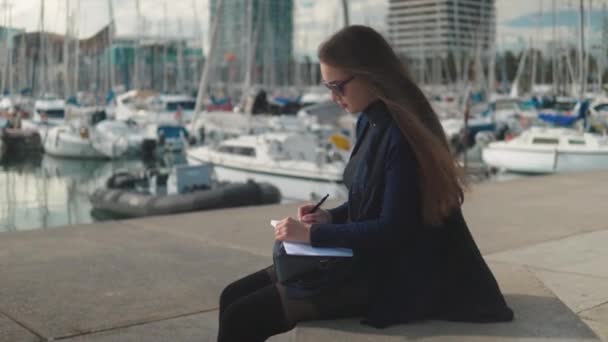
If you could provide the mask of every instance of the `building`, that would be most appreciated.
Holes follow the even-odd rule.
[[[423,54],[445,54],[450,51],[470,51],[476,48],[479,40],[483,51],[488,51],[495,37],[495,7],[494,0],[391,0],[389,4],[388,22],[390,39],[394,47],[400,52],[409,56],[414,57]]]
[[[106,93],[109,89],[113,77],[114,87],[130,89],[134,86],[134,73],[136,50],[139,57],[139,88],[169,92],[194,92],[197,88],[203,61],[202,47],[192,44],[188,37],[167,37],[161,38],[153,36],[116,36],[111,39],[109,26],[105,26],[90,37],[81,39],[68,38],[67,55],[64,55],[65,35],[46,32],[23,32],[12,37],[12,47],[13,81],[9,88],[14,91],[28,91],[37,96],[49,92],[68,97],[82,90]]]
[[[219,14],[219,27],[217,48],[214,53],[215,75],[217,79],[231,83],[240,82],[244,79],[247,62],[247,52],[251,42],[256,48],[253,70],[253,83],[272,85],[288,84],[290,67],[293,55],[293,0],[233,0],[224,2],[223,12]],[[210,0],[210,17],[212,21],[217,15],[216,10],[217,0]],[[246,14],[251,10],[251,18]]]
[[[488,60],[495,38],[496,27],[495,20],[495,0],[390,0],[387,20],[389,36],[392,45],[401,56],[414,61],[414,74],[418,76],[419,80],[426,81],[430,79],[437,81],[446,77],[445,69],[455,69],[452,74],[461,74],[453,77],[462,77],[463,70],[467,70],[464,65],[478,54],[484,59]],[[424,74],[429,72],[434,75]]]

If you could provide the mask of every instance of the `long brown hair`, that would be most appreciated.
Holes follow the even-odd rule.
[[[392,117],[411,146],[417,160],[422,219],[425,224],[438,225],[462,202],[465,183],[463,172],[456,164],[449,149],[446,137],[438,118],[422,91],[409,76],[406,69],[389,44],[377,31],[365,26],[353,25],[342,29],[319,46],[318,57],[321,62],[338,68],[367,82],[371,87],[372,92],[386,105]]]

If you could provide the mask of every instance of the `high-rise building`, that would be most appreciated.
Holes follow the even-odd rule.
[[[210,17],[212,21],[219,14],[218,41],[216,47],[214,61],[216,71],[219,67],[219,75],[215,76],[223,81],[238,82],[244,78],[247,61],[247,52],[250,46],[255,46],[255,52],[253,71],[253,83],[276,84],[286,84],[288,80],[290,64],[292,60],[293,52],[293,0],[234,0],[224,1],[222,13],[216,13],[217,0],[210,0]]]
[[[449,52],[456,54],[468,53],[469,55],[474,53],[475,49],[479,46],[484,55],[488,53],[495,38],[495,0],[389,0],[388,24],[390,40],[395,49],[401,54],[410,58],[415,58],[438,56],[446,57]]]

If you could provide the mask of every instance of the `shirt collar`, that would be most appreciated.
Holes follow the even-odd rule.
[[[375,100],[366,107],[362,112],[368,119],[372,126],[376,126],[385,123],[391,119],[391,115],[388,110],[385,104],[380,100]]]

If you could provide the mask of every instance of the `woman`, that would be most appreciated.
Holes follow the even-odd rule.
[[[272,266],[228,285],[220,297],[220,321],[218,341],[262,341],[272,335],[291,330],[299,321],[365,316],[363,323],[380,328],[394,324],[426,319],[477,322],[511,321],[514,315],[506,304],[494,277],[484,261],[465,223],[460,208],[463,197],[463,177],[454,162],[438,119],[422,92],[408,76],[401,62],[386,41],[373,29],[362,26],[349,26],[336,33],[319,47],[319,57],[324,84],[331,90],[333,100],[351,113],[361,113],[357,123],[357,140],[344,174],[344,182],[349,190],[348,201],[339,207],[310,213],[313,206],[308,204],[298,208],[298,220],[286,218],[275,227],[275,240],[309,243],[319,247],[346,247],[354,250],[353,269],[346,278],[304,295],[293,295],[293,289],[277,282]]]

